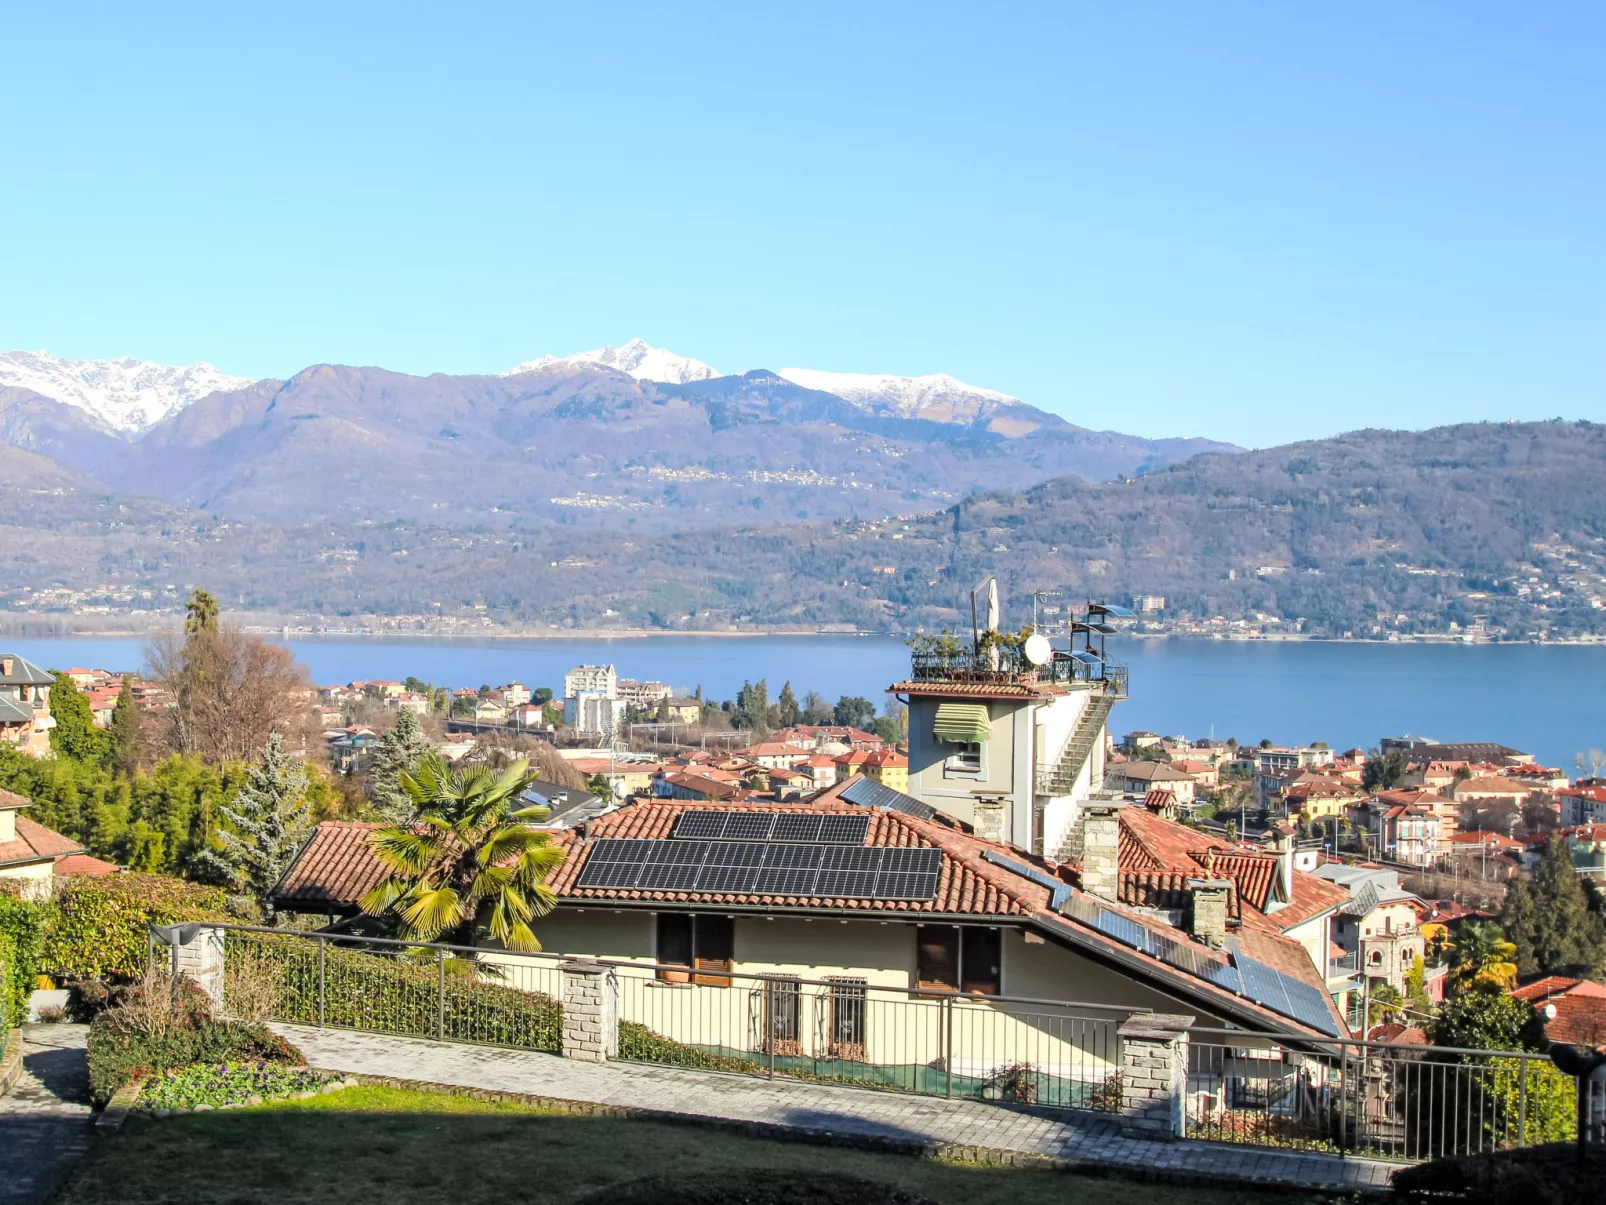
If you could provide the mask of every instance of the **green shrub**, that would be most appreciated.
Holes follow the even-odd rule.
[[[336,1027],[432,1038],[444,1031],[445,1039],[557,1052],[562,1046],[562,1005],[550,996],[518,989],[479,978],[480,966],[470,960],[450,959],[446,965],[444,1018],[441,1011],[440,968],[432,957],[427,962],[345,948],[331,941],[324,952],[323,1024]],[[231,931],[227,934],[226,957],[227,973],[226,1004],[231,1012],[250,1012],[261,1017],[306,1024],[319,1024],[319,943],[303,938]],[[247,1009],[238,1007],[247,993],[253,998]]]
[[[226,920],[224,890],[157,875],[123,874],[92,878],[75,875],[58,894],[46,933],[43,954],[44,964],[53,972],[73,980],[136,979],[145,969],[149,958],[148,931],[153,925],[202,920]]]
[[[304,1061],[295,1048],[257,1022],[217,1020],[212,1014],[210,999],[189,979],[154,972],[124,994],[118,1006],[105,1011],[91,1024],[88,1041],[88,1061],[92,1099],[104,1104],[120,1088],[135,1079],[204,1063],[254,1062],[299,1064]]]
[[[27,901],[0,889],[0,962],[4,963],[4,985],[0,985],[0,1031],[22,1023],[26,1018],[28,1000],[40,973],[46,921],[50,906]]]
[[[4,1044],[8,1031],[20,1023],[17,1004],[19,996],[14,975],[16,961],[13,939],[6,933],[0,932],[0,1054],[4,1053]]]
[[[256,1064],[225,1063],[197,1065],[155,1075],[146,1081],[140,1093],[138,1107],[142,1109],[192,1109],[203,1104],[218,1108],[231,1104],[246,1104],[254,1098],[261,1100],[281,1099],[300,1092],[313,1091],[338,1078],[337,1074],[281,1064]]]

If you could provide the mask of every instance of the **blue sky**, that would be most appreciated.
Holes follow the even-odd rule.
[[[127,354],[277,377],[318,361],[375,364],[417,373],[498,371],[524,359],[641,337],[730,370],[791,365],[854,371],[949,372],[1094,425],[1153,435],[1204,434],[1259,446],[1369,425],[1420,427],[1464,419],[1606,416],[1606,8],[1597,3],[1199,4],[582,6],[12,6],[0,116],[8,179],[0,192],[0,344],[84,358]]]

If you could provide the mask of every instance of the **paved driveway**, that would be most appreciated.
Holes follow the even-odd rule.
[[[24,1074],[10,1093],[0,1099],[0,1205],[37,1205],[45,1200],[75,1162],[88,1150],[92,1131],[86,1051],[87,1027],[78,1024],[28,1025],[24,1030]]]

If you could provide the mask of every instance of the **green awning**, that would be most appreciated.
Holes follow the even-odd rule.
[[[985,704],[973,703],[945,702],[938,704],[934,726],[934,734],[940,740],[958,743],[978,743],[987,741],[990,734],[988,711]]]

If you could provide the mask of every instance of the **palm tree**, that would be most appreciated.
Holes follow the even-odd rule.
[[[1472,922],[1461,926],[1450,947],[1450,982],[1456,989],[1464,989],[1478,983],[1489,983],[1507,990],[1515,985],[1517,974],[1515,945],[1508,940],[1497,924]]]
[[[399,774],[398,781],[415,806],[417,816],[411,826],[378,828],[369,836],[372,850],[391,876],[363,897],[361,905],[369,915],[396,914],[406,939],[432,941],[446,932],[455,944],[471,946],[481,925],[509,949],[530,952],[541,948],[528,922],[551,911],[557,899],[545,880],[564,861],[564,850],[553,844],[550,835],[528,826],[550,814],[546,807],[517,807],[517,801],[534,777],[526,761],[515,761],[499,772],[481,764],[459,771],[448,766],[436,751],[428,752],[412,772]]]

